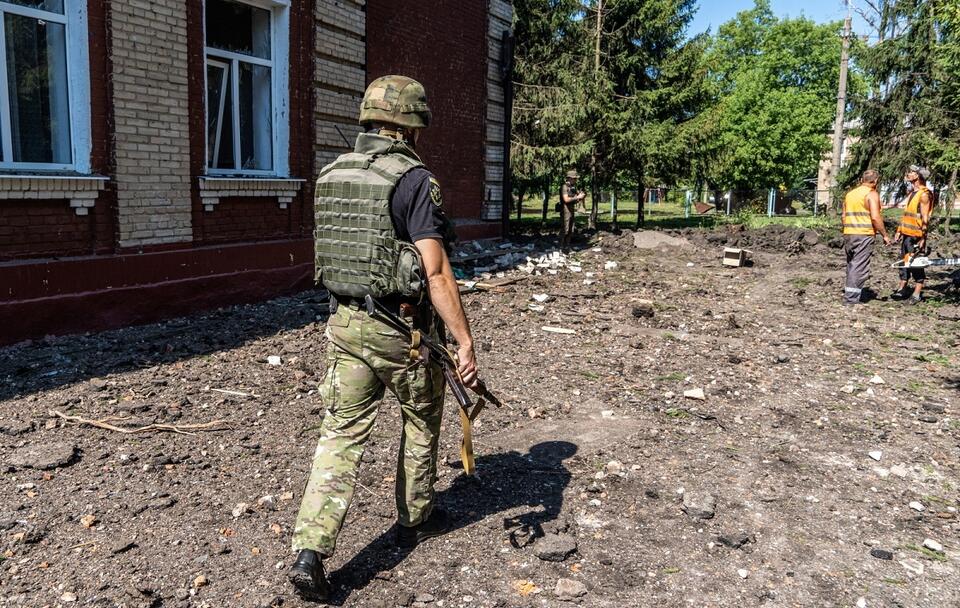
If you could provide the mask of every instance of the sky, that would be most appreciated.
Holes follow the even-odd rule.
[[[844,0],[771,0],[771,9],[777,17],[797,17],[804,16],[818,22],[842,21],[846,14],[845,4]],[[699,0],[699,7],[689,32],[692,36],[710,29],[714,35],[721,24],[733,18],[738,12],[752,8],[754,4],[753,0]],[[862,21],[854,14],[854,31],[863,30]]]

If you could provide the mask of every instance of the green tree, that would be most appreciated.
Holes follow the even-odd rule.
[[[927,165],[932,171],[932,183],[942,191],[944,185],[954,188],[960,157],[960,6],[956,0],[887,0],[878,5],[872,22],[880,39],[874,45],[861,44],[855,50],[854,58],[872,84],[869,91],[854,98],[855,115],[859,123],[859,138],[843,177],[851,184],[860,172],[868,167],[878,169],[886,185],[902,190],[904,169],[913,162]],[[945,203],[954,200],[952,196],[941,196]]]
[[[581,7],[580,0],[515,0],[515,93],[511,150],[511,163],[515,186],[522,201],[525,192],[541,189],[551,190],[568,166],[584,166],[590,149],[584,129],[586,117],[582,101],[582,88],[578,83],[576,66],[581,57],[576,43],[581,27],[577,20]]]
[[[584,97],[590,131],[590,167],[594,194],[589,226],[596,226],[600,190],[617,184],[621,176],[636,181],[639,190],[645,179],[651,177],[671,178],[678,174],[687,157],[687,130],[681,127],[694,116],[703,98],[701,60],[705,46],[705,36],[687,40],[686,33],[695,11],[695,0],[593,0],[584,4],[582,62],[592,64],[591,78],[585,78]]]
[[[834,116],[841,49],[840,24],[819,25],[808,19],[777,19],[771,12],[768,0],[757,0],[753,9],[739,13],[735,18],[721,26],[708,57],[716,104],[698,118],[698,137],[695,143],[699,152],[699,162],[694,163],[696,177],[715,187],[731,187],[737,189],[795,187],[816,173],[819,162],[829,145],[828,133]],[[850,87],[857,88],[855,76]]]

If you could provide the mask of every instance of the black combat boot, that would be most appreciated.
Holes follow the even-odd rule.
[[[330,587],[325,575],[320,555],[316,551],[304,549],[300,551],[288,575],[289,580],[295,587],[302,598],[311,601],[324,602],[329,598]]]
[[[427,520],[415,526],[410,527],[398,526],[397,539],[398,545],[405,548],[412,548],[417,546],[421,542],[430,538],[442,535],[449,531],[451,524],[449,516],[443,509],[438,508],[434,508]]]

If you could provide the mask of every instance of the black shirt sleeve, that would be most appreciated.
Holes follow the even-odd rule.
[[[444,241],[448,248],[454,239],[452,227],[442,208],[442,196],[439,184],[432,174],[421,166],[406,173],[398,183],[391,202],[391,215],[398,237],[402,240],[412,243],[422,239],[436,238]]]

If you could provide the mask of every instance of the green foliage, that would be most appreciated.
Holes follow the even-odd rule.
[[[924,164],[932,170],[931,180],[936,186],[954,181],[960,161],[960,4],[955,0],[886,0],[878,2],[872,23],[879,41],[871,46],[862,44],[855,47],[854,58],[871,83],[871,90],[853,98],[856,119],[860,122],[860,142],[854,147],[852,160],[844,175],[845,182],[852,183],[861,171],[869,167],[879,170],[885,184],[903,187],[902,176],[906,167],[914,163]]]
[[[722,25],[708,56],[716,103],[700,118],[703,161],[698,168],[701,177],[713,185],[739,189],[801,185],[804,179],[815,175],[820,158],[830,145],[826,134],[834,117],[841,48],[838,24],[819,25],[805,18],[779,20],[771,13],[768,0],[758,0],[753,9],[739,13],[736,18]]]

